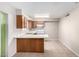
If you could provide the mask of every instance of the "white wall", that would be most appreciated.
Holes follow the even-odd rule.
[[[16,51],[16,40],[13,39],[14,33],[14,29],[15,25],[14,27],[14,21],[16,18],[16,14],[15,10],[16,12],[15,8],[6,3],[2,3],[1,1],[0,6],[0,11],[1,11],[8,14],[8,21],[7,19],[8,23],[8,56],[13,56],[13,55]]]
[[[60,22],[56,21],[49,21],[45,22],[45,28],[44,28],[46,33],[47,33],[49,37],[48,36],[48,40],[54,40],[58,39],[58,23]]]
[[[63,43],[76,54],[79,56],[79,8],[75,9],[70,15],[70,16],[62,18],[59,23],[59,40]]]

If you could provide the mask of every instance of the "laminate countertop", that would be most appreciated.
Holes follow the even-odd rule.
[[[48,34],[16,34],[15,33],[14,38],[48,38]]]

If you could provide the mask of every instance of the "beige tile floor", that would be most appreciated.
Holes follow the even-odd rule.
[[[51,40],[53,41],[45,41],[44,44],[45,44],[44,49],[45,47],[45,52],[43,53],[17,53],[12,57],[78,57],[76,55],[63,45],[60,41],[56,40]]]

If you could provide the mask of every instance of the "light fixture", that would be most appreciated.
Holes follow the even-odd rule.
[[[49,14],[35,14],[34,17],[37,18],[49,18]]]

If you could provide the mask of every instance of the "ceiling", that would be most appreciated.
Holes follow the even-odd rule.
[[[74,8],[77,8],[75,7],[79,4],[75,2],[19,2],[15,3],[8,3],[15,7],[21,9],[23,9],[26,13],[32,17],[34,17],[35,14],[49,14],[50,18],[59,18],[64,17],[67,13],[71,12]]]

